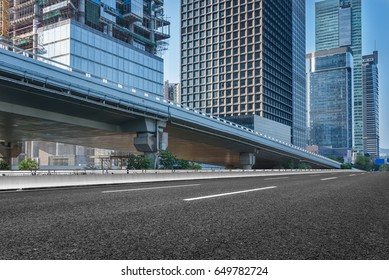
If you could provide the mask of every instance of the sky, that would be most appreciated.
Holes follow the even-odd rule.
[[[378,66],[379,70],[380,118],[380,144],[381,148],[389,149],[389,120],[387,108],[389,109],[389,9],[389,0],[362,0],[362,29],[363,55],[371,54],[374,50],[378,50],[379,62]],[[180,82],[180,1],[165,1],[165,15],[170,18],[171,25],[170,30],[169,49],[165,53],[163,57],[164,61],[165,80],[172,82]],[[315,26],[315,22],[314,18],[315,14],[315,0],[306,0],[306,39],[307,43],[306,48],[307,53],[313,52],[315,38],[314,34]]]

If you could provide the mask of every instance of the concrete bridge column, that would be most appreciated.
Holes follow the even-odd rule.
[[[10,168],[12,165],[12,158],[17,157],[19,156],[22,151],[22,147],[20,143],[0,142],[0,153],[2,158],[8,165]]]
[[[255,163],[256,158],[254,153],[245,152],[241,152],[243,153],[240,153],[240,160],[241,168],[245,170],[251,170],[253,166]]]
[[[143,131],[137,132],[137,137],[134,138],[134,145],[138,152],[144,152],[144,156],[150,159],[152,163],[152,168],[156,169],[158,165],[158,159],[160,150],[166,150],[168,143],[168,134],[162,131],[166,126],[166,122],[164,122],[153,120],[149,120],[145,119],[147,130]],[[153,122],[153,125],[150,123]]]

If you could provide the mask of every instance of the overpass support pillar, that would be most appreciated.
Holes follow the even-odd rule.
[[[137,137],[134,138],[134,145],[138,152],[143,152],[145,157],[149,158],[152,164],[152,168],[156,169],[158,165],[158,159],[160,150],[166,150],[168,145],[168,134],[162,131],[166,126],[165,122],[150,120],[146,120],[146,123],[150,121],[155,122],[154,129],[148,129],[148,131],[137,132]],[[149,124],[148,128],[152,127]]]
[[[19,156],[22,151],[22,147],[20,143],[0,142],[0,150],[1,158],[7,163],[10,168],[12,167],[12,158],[17,157]]]
[[[256,158],[254,153],[245,152],[241,152],[243,153],[240,153],[240,164],[242,169],[247,170],[251,170],[253,166],[255,163]]]

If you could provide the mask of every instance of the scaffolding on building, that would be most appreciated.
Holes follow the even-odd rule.
[[[1,27],[0,36],[3,37],[8,38],[9,36],[9,18],[8,14],[9,6],[9,0],[2,0],[0,4],[1,5],[0,8],[1,11],[0,16],[0,21]]]
[[[5,40],[18,48],[37,54],[43,53],[42,46],[38,40],[38,28],[47,27],[53,24],[69,19],[73,19],[125,42],[149,52],[161,56],[168,46],[167,39],[170,38],[170,21],[165,17],[163,7],[164,1],[158,0],[115,0],[115,8],[109,5],[100,0],[1,0],[0,12],[1,34],[1,40]]]

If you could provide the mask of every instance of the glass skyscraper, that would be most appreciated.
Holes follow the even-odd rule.
[[[309,88],[310,104],[310,114],[309,118],[310,122],[310,145],[315,145],[330,148],[334,151],[333,155],[338,155],[343,156],[347,155],[347,151],[352,149],[353,145],[352,138],[352,115],[353,59],[351,49],[346,47],[324,51],[316,52],[307,56],[308,62],[308,69],[310,84]]]
[[[374,50],[373,54],[363,56],[363,82],[364,104],[364,150],[365,154],[368,154],[374,158],[379,157],[379,91],[378,58],[378,52]]]
[[[165,17],[163,0],[127,0],[123,1],[107,0],[83,0],[67,1],[47,0],[33,1],[17,0],[13,1],[5,0],[1,2],[7,4],[6,17],[2,16],[1,35],[7,35],[0,38],[0,39],[19,48],[53,59],[64,64],[113,82],[163,96],[163,60],[160,56],[167,47],[166,39],[170,37],[170,23]],[[4,8],[0,5],[0,14],[4,14]]]
[[[362,39],[361,0],[324,0],[315,3],[316,14],[315,17],[316,21],[315,25],[316,45],[316,51],[328,50],[341,47],[351,47],[354,60],[353,72],[354,70],[353,93],[353,132],[354,149],[358,152],[363,153],[364,149],[363,132],[363,99],[362,76]]]
[[[184,105],[212,114],[227,118],[232,118],[239,123],[239,117],[245,120],[255,115],[292,127],[293,142],[305,148],[305,124],[306,120],[305,89],[305,0],[286,1],[278,0],[235,0],[231,1],[221,0],[181,0],[181,100]]]
[[[307,121],[306,117],[307,109],[306,90],[305,61],[306,44],[305,37],[305,1],[293,1],[293,23],[293,77],[293,118],[292,139],[292,143],[297,146],[304,148],[306,147],[308,141],[307,136]]]

